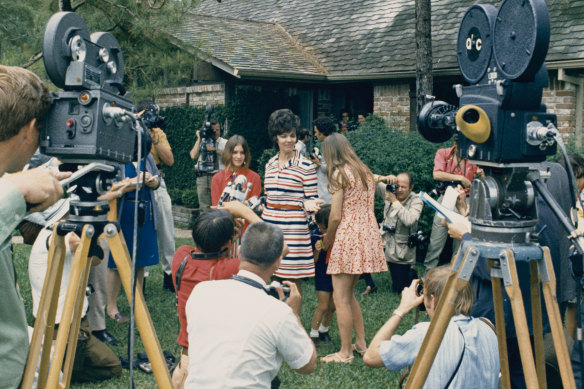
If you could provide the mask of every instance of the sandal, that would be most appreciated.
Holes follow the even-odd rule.
[[[353,362],[354,357],[352,354],[350,357],[346,358],[341,357],[338,353],[333,353],[335,354],[330,354],[326,356],[320,358],[321,361],[325,363],[329,363],[331,362],[349,364]]]
[[[357,353],[358,354],[362,357],[363,357],[367,349],[361,350],[357,348],[356,344],[352,344],[352,348],[353,352]]]

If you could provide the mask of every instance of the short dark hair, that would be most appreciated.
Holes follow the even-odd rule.
[[[330,204],[323,204],[325,205],[321,205],[319,209],[315,215],[315,219],[318,224],[321,224],[328,228],[328,221],[330,216],[331,206]]]
[[[300,140],[304,139],[305,137],[309,135],[309,131],[308,130],[304,128],[299,128],[301,129],[297,130],[297,139]]]
[[[278,227],[264,222],[257,222],[250,225],[247,229],[243,237],[241,247],[241,260],[249,262],[262,268],[266,269],[275,263],[275,262],[282,254],[284,242],[284,238],[282,230]]]
[[[288,133],[293,131],[296,132],[300,127],[300,120],[298,116],[293,113],[290,109],[280,109],[275,111],[270,115],[268,123],[268,132],[271,139],[277,149],[277,136],[283,134]]]
[[[333,122],[330,118],[326,117],[322,117],[317,119],[313,122],[313,124],[318,130],[321,133],[325,136],[327,136],[334,132],[335,132],[335,126]]]
[[[584,158],[576,153],[568,153],[568,158],[574,175],[576,179],[584,177]],[[565,166],[565,162],[564,158],[559,158],[558,163],[567,171],[567,167]]]
[[[195,221],[192,228],[192,237],[198,249],[206,253],[217,252],[227,243],[233,238],[235,225],[233,217],[230,213],[224,210],[210,210],[200,215]]]
[[[142,112],[140,111],[146,110],[151,106],[155,105],[154,101],[152,100],[143,100],[138,103],[136,108],[137,112]]]

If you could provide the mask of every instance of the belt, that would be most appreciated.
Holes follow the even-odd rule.
[[[275,209],[295,210],[300,210],[304,208],[298,205],[294,205],[276,204],[268,202],[267,203],[267,207]]]

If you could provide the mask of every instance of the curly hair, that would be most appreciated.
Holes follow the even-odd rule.
[[[321,133],[325,136],[328,136],[336,131],[335,125],[331,119],[327,117],[317,118],[313,123],[313,124],[318,130]]]
[[[287,133],[292,132],[296,133],[296,132],[300,127],[300,120],[298,116],[293,113],[290,109],[280,109],[275,111],[270,115],[268,125],[268,132],[270,137],[276,148],[278,148],[277,141],[277,136]]]

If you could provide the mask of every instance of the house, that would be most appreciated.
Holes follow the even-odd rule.
[[[278,88],[288,94],[297,96],[300,116],[304,126],[310,125],[312,118],[321,115],[338,115],[342,107],[354,112],[372,112],[407,129],[412,128],[416,118],[415,87],[416,50],[415,35],[415,9],[413,0],[331,0],[327,1],[305,0],[204,0],[186,16],[183,24],[170,29],[171,38],[175,45],[196,55],[200,60],[194,68],[193,85],[161,91],[157,101],[162,105],[224,103],[237,88]],[[544,92],[544,101],[549,111],[558,115],[558,126],[567,138],[575,132],[579,141],[582,137],[582,111],[584,107],[584,51],[580,48],[584,35],[584,0],[552,0],[547,2],[551,23],[551,38],[546,62],[550,77],[550,85]],[[457,64],[456,46],[459,24],[465,12],[474,2],[466,0],[433,0],[432,5],[432,36],[434,93],[437,98],[456,104],[456,96],[451,85],[464,83]],[[499,2],[481,1],[496,6]]]

